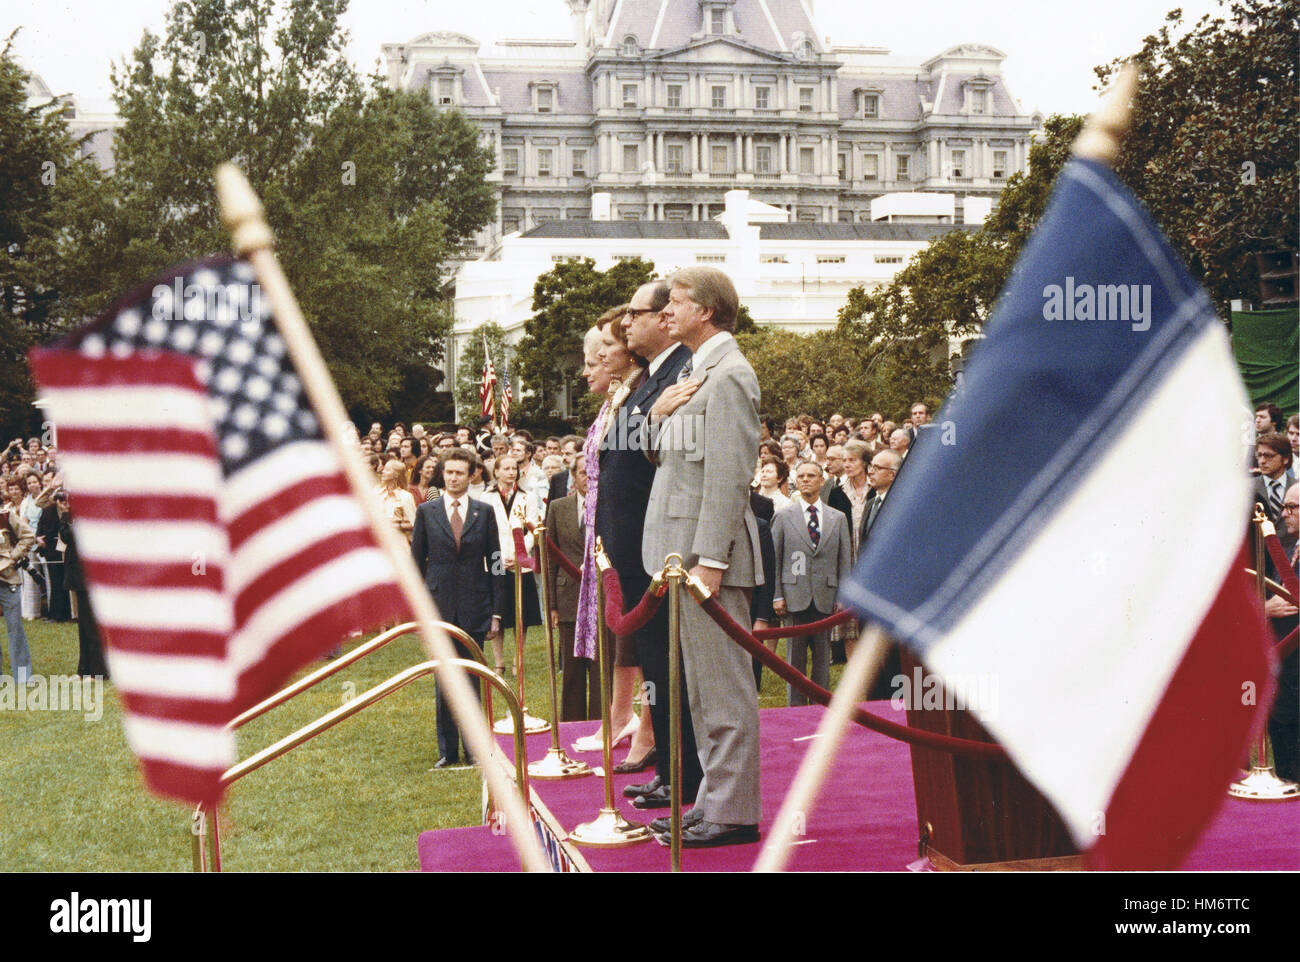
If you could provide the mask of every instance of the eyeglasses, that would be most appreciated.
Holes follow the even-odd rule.
[[[630,308],[625,311],[625,316],[635,318],[643,314],[658,314],[662,311],[655,309],[634,309]]]
[[[897,470],[887,466],[873,464],[867,466],[868,471],[894,471]]]
[[[1282,512],[1295,512],[1300,511],[1300,504],[1292,503],[1283,503],[1282,508]]]

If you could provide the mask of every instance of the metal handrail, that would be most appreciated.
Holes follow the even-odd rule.
[[[226,770],[221,777],[220,786],[224,790],[240,779],[416,680],[434,673],[441,666],[438,660],[430,660],[408,668]],[[445,664],[456,664],[501,690],[514,721],[516,781],[526,804],[529,794],[522,709],[519,702],[503,679],[485,666],[469,660],[457,658]],[[191,819],[194,870],[221,872],[220,835],[216,811],[198,806]],[[482,759],[480,764],[488,764],[490,760]]]
[[[388,630],[363,643],[344,655],[340,656],[253,706],[226,724],[226,730],[233,731],[316,685],[400,636],[418,631],[418,623],[408,622]],[[486,658],[481,648],[470,635],[458,627],[445,622],[434,623],[451,635],[468,649],[478,661],[487,666]]]

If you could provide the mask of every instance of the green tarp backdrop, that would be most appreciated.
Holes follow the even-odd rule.
[[[1232,347],[1240,371],[1253,405],[1270,402],[1278,404],[1288,416],[1300,408],[1300,311],[1293,309],[1232,312]]]

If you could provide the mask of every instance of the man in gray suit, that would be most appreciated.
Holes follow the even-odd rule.
[[[835,610],[839,582],[849,575],[852,564],[850,531],[845,514],[819,500],[823,477],[821,466],[805,459],[796,466],[795,479],[799,495],[791,504],[776,514],[771,526],[779,575],[772,607],[777,615],[791,614],[795,625],[809,624],[827,617]],[[806,672],[807,648],[812,647],[811,681],[825,688],[829,688],[829,633],[823,632],[816,635],[790,637],[789,662],[800,673]],[[793,706],[807,705],[807,697],[792,686],[788,686],[788,704]]]
[[[693,351],[678,383],[666,389],[651,410],[653,441],[647,453],[658,462],[644,527],[643,564],[649,574],[660,570],[668,553],[679,553],[690,573],[700,579],[732,617],[742,624],[748,622],[749,595],[761,578],[757,525],[749,504],[749,484],[759,440],[759,390],[756,377],[732,335],[739,304],[735,289],[727,275],[713,268],[695,266],[669,276],[670,299],[663,311],[670,335]],[[705,847],[758,841],[760,815],[758,710],[750,659],[697,604],[689,600],[682,607],[682,640],[684,671],[703,779],[682,840],[685,847]]]

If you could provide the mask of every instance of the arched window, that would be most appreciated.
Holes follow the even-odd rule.
[[[621,51],[624,56],[637,56],[639,49],[635,36],[631,35],[627,35],[623,39],[621,47]]]

